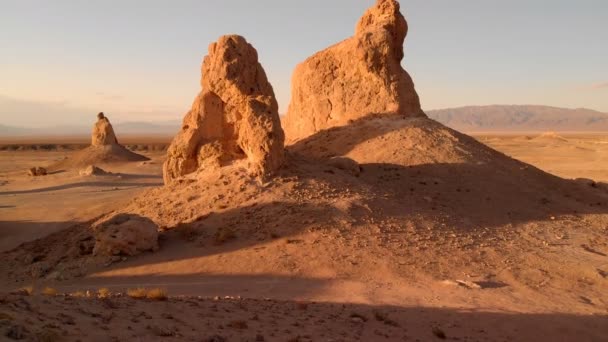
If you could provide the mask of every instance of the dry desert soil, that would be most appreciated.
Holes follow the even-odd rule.
[[[88,145],[84,140],[68,138],[0,141],[0,293],[0,338],[52,341],[144,341],[169,340],[215,341],[424,341],[444,339],[466,341],[605,341],[608,337],[608,191],[601,182],[608,182],[608,135],[583,133],[510,135],[506,134],[476,135],[476,141],[423,121],[406,123],[369,120],[351,127],[334,129],[288,147],[286,166],[273,183],[253,183],[236,164],[217,174],[201,174],[197,180],[163,187],[162,166],[169,137],[125,137],[124,144],[150,161],[95,165],[111,173],[97,176],[81,176],[78,169],[55,170],[42,177],[27,176],[28,167],[53,165]],[[76,257],[69,249],[88,238],[84,229],[94,220],[119,212],[151,218],[161,226],[160,251],[129,257],[107,259]],[[397,141],[404,150],[403,155],[387,148]],[[336,161],[334,156],[346,156],[359,164]],[[488,149],[477,141],[489,146],[530,166]],[[392,155],[370,156],[371,150]]]

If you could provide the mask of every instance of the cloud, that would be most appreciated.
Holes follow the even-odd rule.
[[[121,101],[125,99],[124,96],[119,95],[115,94],[111,94],[103,92],[97,92],[96,95],[97,96],[103,100],[106,101],[113,102],[117,101]]]
[[[608,82],[600,82],[602,83],[597,83],[592,85],[591,88],[594,89],[601,89],[608,88]]]

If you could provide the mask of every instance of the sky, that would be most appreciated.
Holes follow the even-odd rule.
[[[291,74],[295,66],[312,54],[352,35],[358,19],[376,0],[99,0],[0,0],[0,124],[30,127],[93,123],[96,112],[103,111],[115,122],[142,121],[155,122],[181,120],[200,89],[200,67],[208,45],[224,34],[241,34],[257,48],[260,60],[275,91],[282,114],[289,104]],[[608,112],[608,0],[401,0],[401,7],[409,25],[403,65],[413,78],[425,110],[472,105],[507,104],[535,104],[574,108],[582,107]]]

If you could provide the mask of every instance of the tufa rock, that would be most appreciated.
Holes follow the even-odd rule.
[[[107,117],[101,111],[97,116],[98,119],[93,128],[92,135],[92,146],[101,146],[118,144],[118,142],[112,126],[109,121]]]
[[[95,243],[93,251],[93,255],[103,255],[107,256],[126,255],[132,256],[147,251],[154,251],[158,250],[158,234],[157,225],[149,219],[137,215],[127,214],[119,214],[105,221],[98,223],[93,226],[93,231],[95,238]]]
[[[285,117],[284,126],[289,141],[298,140],[330,127],[346,125],[352,121],[373,114],[395,114],[405,116],[425,116],[411,78],[401,66],[403,56],[403,45],[407,32],[407,22],[399,10],[399,3],[394,0],[378,0],[375,5],[367,10],[357,25],[354,36],[314,55],[296,67],[292,79],[292,99]]]
[[[218,41],[209,46],[209,54],[204,59],[202,67],[202,90],[195,100],[191,109],[184,118],[181,130],[171,143],[163,169],[165,183],[203,168],[219,166],[241,159],[247,159],[251,173],[265,179],[283,163],[284,145],[284,134],[280,124],[277,103],[272,86],[268,81],[264,70],[258,61],[257,51],[242,36],[230,35],[221,37]]]
[[[33,167],[28,170],[28,175],[31,176],[43,176],[47,175],[47,171],[45,168],[41,167]]]
[[[101,175],[105,175],[109,173],[106,171],[94,165],[90,165],[86,167],[86,168],[79,171],[79,175],[84,176]]]

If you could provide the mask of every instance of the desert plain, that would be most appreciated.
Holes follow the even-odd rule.
[[[231,241],[218,243],[216,237],[189,231],[174,233],[168,231],[162,238],[161,256],[143,255],[100,266],[93,272],[69,280],[24,278],[16,282],[3,278],[2,291],[8,292],[32,285],[35,293],[49,287],[69,296],[48,297],[40,294],[26,297],[11,295],[5,299],[3,312],[33,331],[58,337],[85,336],[90,340],[105,340],[109,336],[140,340],[197,338],[201,336],[231,340],[347,340],[432,340],[443,332],[449,339],[476,340],[533,340],[551,336],[555,340],[602,340],[607,331],[608,240],[605,230],[592,235],[584,234],[585,221],[604,221],[600,215],[577,214],[567,218],[567,227],[553,221],[564,213],[547,213],[545,218],[525,223],[526,258],[535,258],[534,266],[526,270],[523,279],[510,274],[519,263],[508,256],[524,246],[515,246],[507,253],[495,249],[494,241],[505,236],[489,237],[474,261],[491,267],[485,268],[453,260],[466,257],[455,253],[443,261],[435,259],[429,247],[456,253],[449,247],[452,242],[439,239],[431,233],[397,232],[382,238],[380,228],[369,222],[357,232],[371,250],[365,251],[348,246],[355,237],[343,234],[341,226],[315,227],[314,211],[301,217],[310,231],[285,234],[278,231],[270,236],[250,236],[237,230]],[[170,137],[139,137],[123,138],[128,146],[151,159],[144,162],[97,165],[112,174],[97,176],[80,176],[77,171],[64,171],[33,179],[25,171],[33,166],[50,164],[69,156],[87,144],[86,138],[3,139],[0,155],[0,249],[4,253],[26,243],[92,220],[125,206],[132,198],[151,188],[162,186],[162,166]],[[471,134],[478,140],[505,154],[558,176],[571,179],[580,178],[608,181],[608,135],[597,133],[531,133],[522,134]],[[319,239],[333,242],[331,251],[323,249],[317,252],[337,259],[335,269],[318,269],[320,257],[300,246],[317,244]],[[135,288],[164,289],[170,297],[162,302],[130,299],[125,292]],[[382,265],[382,254],[375,263],[368,260],[368,253],[383,253],[379,248],[392,245],[397,249],[393,266]],[[261,274],[246,265],[258,258],[273,266]],[[458,271],[445,276],[437,272],[438,261],[449,269],[451,261],[459,265]],[[568,255],[574,258],[568,266],[552,261],[551,255]],[[106,289],[123,296],[97,299],[98,289]],[[28,301],[8,310],[7,304],[14,300]],[[74,294],[91,293],[91,297],[71,299]],[[428,251],[416,258],[407,257],[423,249]],[[308,270],[316,268],[316,277],[307,276]],[[211,271],[202,264],[216,264]],[[222,261],[226,256],[238,265]],[[567,270],[566,276],[554,277]]]

